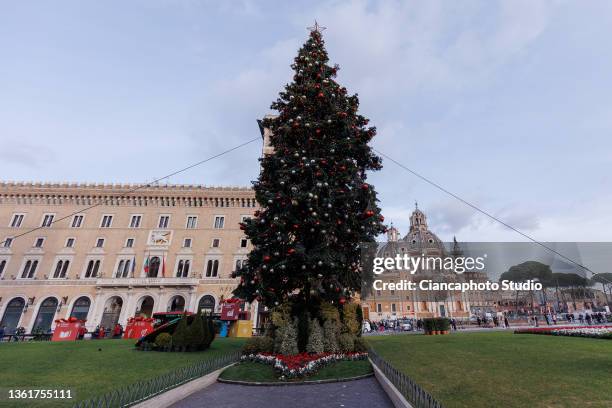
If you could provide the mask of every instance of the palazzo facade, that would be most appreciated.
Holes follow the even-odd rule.
[[[93,330],[97,325],[112,326],[117,322],[125,325],[129,317],[157,312],[185,310],[194,312],[201,308],[218,313],[220,301],[230,296],[237,282],[230,275],[246,258],[251,246],[239,227],[239,222],[246,217],[251,217],[258,206],[251,188],[209,187],[194,185],[140,185],[1,182],[0,188],[0,324],[8,333],[23,326],[28,333],[37,329],[45,331],[54,329],[54,320],[74,316],[87,320],[86,327]],[[255,311],[257,305],[246,305]]]

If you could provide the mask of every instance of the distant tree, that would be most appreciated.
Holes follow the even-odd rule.
[[[537,279],[544,287],[549,286],[552,282],[552,272],[550,266],[537,261],[527,261],[511,267],[500,276],[500,281],[505,280],[517,281],[518,282],[529,280]]]

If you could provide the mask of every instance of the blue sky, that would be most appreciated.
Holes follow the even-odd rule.
[[[302,2],[194,1],[17,2],[0,0],[0,180],[131,182],[149,181],[258,135],[256,119],[270,112],[269,105],[291,76],[290,64],[315,18],[328,27],[324,34],[331,62],[341,64],[338,81],[360,96],[361,110],[379,130],[374,146],[481,207],[544,241],[610,241],[612,185],[612,75],[612,2],[552,1],[373,2],[367,1]],[[429,216],[431,227],[441,238],[477,241],[522,239],[386,161],[384,169],[370,178],[379,192],[384,215],[405,233],[415,199]],[[169,182],[217,185],[248,185],[256,176],[261,145],[255,144],[174,178]]]

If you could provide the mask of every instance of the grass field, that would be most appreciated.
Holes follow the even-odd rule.
[[[408,375],[428,391],[446,407],[612,407],[612,341],[596,339],[533,335],[517,335],[507,332],[485,332],[481,333],[462,333],[440,336],[405,335],[368,337],[369,343],[383,358]]]
[[[0,407],[25,406],[40,406],[49,407],[71,406],[70,402],[35,403],[31,400],[20,403],[6,400],[7,389],[18,388],[71,389],[78,401],[110,391],[118,387],[154,377],[177,368],[187,366],[199,361],[240,349],[243,343],[242,339],[217,338],[213,343],[210,349],[202,352],[185,353],[155,352],[142,352],[134,349],[135,340],[105,340],[95,341],[59,342],[0,343],[0,385],[3,396],[0,402]]]
[[[265,364],[254,362],[243,362],[228,368],[221,373],[220,378],[231,380],[262,382],[282,382],[278,378],[272,366]],[[368,360],[358,360],[356,361],[341,361],[325,367],[318,371],[315,375],[304,378],[310,381],[347,378],[359,376],[371,373],[372,369]]]

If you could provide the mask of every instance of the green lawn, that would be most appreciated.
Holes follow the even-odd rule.
[[[230,367],[221,373],[220,378],[232,380],[259,382],[280,382],[272,366],[266,364],[254,362],[243,362]],[[356,361],[340,361],[325,367],[318,371],[315,375],[304,378],[309,381],[347,378],[359,376],[371,373],[372,369],[368,360],[358,360]]]
[[[187,366],[199,361],[240,349],[244,341],[239,339],[216,338],[210,349],[202,352],[184,353],[172,352],[146,352],[134,350],[134,340],[110,340],[67,342],[0,343],[0,385],[3,396],[0,402],[0,407],[21,406],[71,406],[62,402],[32,404],[32,400],[18,404],[6,400],[6,389],[16,388],[72,389],[78,401],[145,379],[148,379],[180,367]]]
[[[612,407],[612,341],[595,339],[521,334],[517,335],[507,332],[485,332],[481,333],[463,333],[440,336],[404,335],[368,337],[368,342],[385,359],[411,377],[447,407]]]

